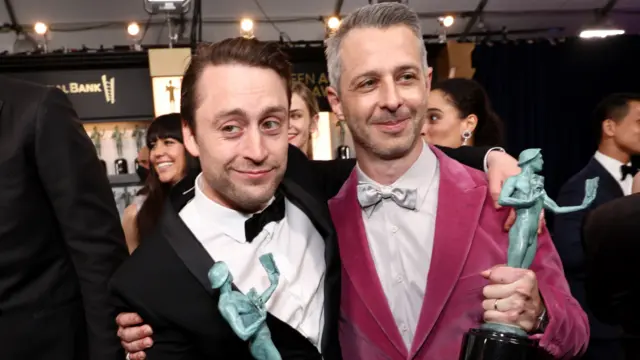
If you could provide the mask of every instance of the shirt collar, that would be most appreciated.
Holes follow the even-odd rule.
[[[388,187],[412,189],[417,189],[418,195],[416,207],[417,212],[424,202],[429,188],[435,177],[438,166],[438,162],[437,158],[429,146],[424,141],[422,150],[420,155],[414,163],[401,177]],[[356,166],[357,177],[359,183],[367,183],[383,188],[386,187],[378,183],[373,180],[364,173],[357,163]],[[369,210],[373,211],[374,206]]]
[[[245,226],[245,221],[250,218],[253,214],[247,214],[231,209],[220,204],[206,196],[202,190],[202,173],[200,173],[195,180],[195,192],[193,200],[194,205],[198,212],[200,221],[213,231],[217,232],[221,232],[241,243],[246,243]]]
[[[625,164],[620,161],[602,153],[598,150],[594,156],[594,158],[619,182],[621,182],[622,173],[621,168]],[[631,163],[627,163],[626,165],[631,165]]]

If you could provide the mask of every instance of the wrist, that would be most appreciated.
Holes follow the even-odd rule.
[[[539,334],[544,333],[549,322],[548,313],[545,305],[542,302],[542,309],[536,320],[534,327],[532,331],[533,333],[537,333]]]
[[[495,159],[497,154],[496,153],[496,152],[501,153],[505,153],[504,149],[500,147],[493,147],[485,154],[484,163],[484,171],[487,172],[494,162],[493,159]]]

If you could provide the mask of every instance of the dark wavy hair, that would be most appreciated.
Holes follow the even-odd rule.
[[[144,188],[140,193],[146,195],[147,197],[137,215],[136,220],[140,240],[152,231],[157,223],[162,212],[163,206],[171,188],[172,184],[162,183],[159,178],[152,164],[150,164],[149,175],[146,180]],[[157,117],[148,128],[146,138],[146,144],[151,152],[157,140],[172,139],[184,144],[182,133],[182,118],[177,112]],[[183,169],[183,177],[191,171],[199,168],[199,164],[198,160],[189,154],[185,148],[185,169]]]
[[[447,100],[458,110],[460,118],[463,119],[473,114],[479,119],[473,134],[473,146],[503,146],[503,125],[502,121],[494,111],[488,96],[483,88],[480,84],[473,80],[461,78],[452,78],[440,82],[435,85],[432,90],[437,90],[443,92]]]

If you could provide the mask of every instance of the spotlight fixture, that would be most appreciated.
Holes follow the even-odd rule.
[[[39,35],[44,35],[46,34],[48,30],[48,26],[45,23],[41,22],[37,22],[34,26],[34,31]]]
[[[455,19],[453,16],[449,15],[446,16],[437,18],[439,19],[438,20],[442,26],[446,27],[450,27],[454,24],[455,20]]]
[[[254,23],[252,19],[248,18],[243,18],[240,23],[241,33],[242,36],[246,38],[254,38]]]
[[[134,37],[138,35],[140,32],[140,28],[138,24],[139,23],[133,22],[129,24],[127,28],[127,31],[129,35]]]
[[[604,38],[612,36],[616,36],[625,34],[625,30],[620,28],[605,26],[598,27],[594,27],[588,28],[582,31],[579,36],[584,39],[600,38]]]
[[[336,16],[332,16],[328,18],[326,22],[327,28],[333,31],[337,30],[341,23],[341,20]]]
[[[166,13],[167,14],[179,14],[186,13],[190,10],[192,1],[190,0],[143,0],[144,7],[146,11],[150,14]]]

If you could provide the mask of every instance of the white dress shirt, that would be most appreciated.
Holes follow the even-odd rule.
[[[632,190],[633,180],[633,176],[627,176],[625,180],[621,180],[622,176],[621,166],[625,165],[622,162],[609,156],[597,151],[594,156],[594,157],[613,177],[618,183],[620,185],[624,195],[626,196],[631,194]],[[626,165],[631,166],[631,162]]]
[[[407,348],[410,349],[419,319],[423,303],[432,254],[436,219],[439,183],[439,166],[436,156],[425,143],[420,157],[405,174],[390,187],[417,189],[416,210],[410,210],[399,206],[390,199],[384,199],[375,206],[363,210],[362,215],[370,249],[377,272],[391,311]],[[356,167],[359,182],[384,187],[370,179],[360,168]]]
[[[259,261],[259,257],[266,253],[272,253],[280,273],[279,285],[266,305],[268,312],[298,331],[320,349],[321,337],[324,324],[324,280],[325,274],[324,241],[311,222],[303,212],[285,199],[285,219],[267,224],[259,235],[250,243],[246,242],[244,224],[250,216],[223,206],[208,198],[201,190],[201,174],[196,179],[194,198],[178,213],[182,220],[215,261],[223,261],[227,264],[234,279],[234,284],[245,294],[254,286],[260,294],[270,286],[266,272]]]

